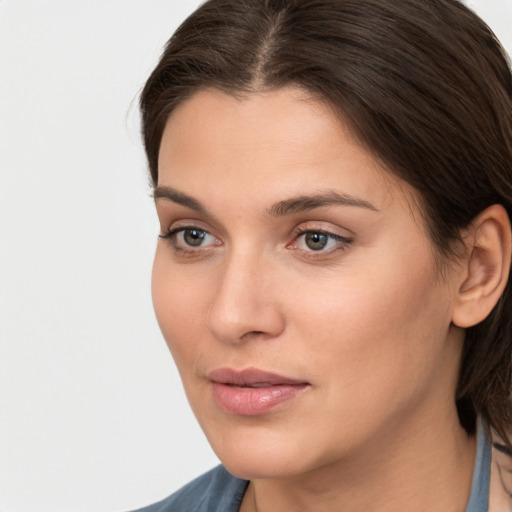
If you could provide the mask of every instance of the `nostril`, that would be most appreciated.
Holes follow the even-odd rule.
[[[240,337],[240,341],[247,341],[253,339],[261,339],[265,338],[269,336],[269,333],[265,332],[266,331],[252,330],[254,331],[249,331]]]
[[[260,335],[264,335],[266,333],[263,331],[250,331],[246,333],[245,333],[243,337],[247,337]]]

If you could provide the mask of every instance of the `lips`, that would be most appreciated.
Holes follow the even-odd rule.
[[[279,405],[294,398],[309,386],[308,382],[298,380],[252,368],[239,371],[229,368],[219,368],[208,373],[208,377],[211,383],[214,397],[219,406],[226,412],[237,415],[250,416],[264,414],[271,411]]]

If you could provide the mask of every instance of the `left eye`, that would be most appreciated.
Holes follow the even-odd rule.
[[[297,237],[296,248],[308,251],[315,251],[317,252],[330,249],[338,245],[349,244],[350,240],[344,237],[331,233],[320,231],[308,231],[302,233]]]

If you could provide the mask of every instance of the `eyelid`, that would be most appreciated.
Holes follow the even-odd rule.
[[[167,239],[178,233],[188,230],[195,230],[204,232],[211,235],[211,233],[207,230],[201,227],[194,225],[184,225],[182,226],[172,227],[168,229],[162,233],[159,234],[159,238]]]
[[[298,236],[304,233],[315,232],[319,232],[344,240],[349,240],[354,239],[355,233],[347,228],[335,225],[330,222],[322,221],[308,221],[306,222],[302,222],[294,227],[292,231],[292,236]]]
[[[294,228],[292,235],[293,235],[293,240],[286,247],[290,249],[300,251],[308,258],[318,258],[327,257],[334,253],[347,250],[352,244],[354,240],[352,233],[349,235],[342,235],[333,228],[327,227],[324,222],[318,223],[310,223],[302,224]],[[298,240],[302,237],[311,233],[318,233],[327,236],[331,241],[335,240],[337,243],[335,247],[325,249],[323,248],[318,250],[310,249],[304,249],[297,246]]]
[[[212,229],[202,221],[194,218],[180,218],[175,220],[162,218],[160,223],[161,227],[161,232],[159,236],[161,238],[167,238],[177,232],[182,231],[188,229],[194,229],[205,232],[212,235]]]
[[[160,234],[159,233],[159,238],[169,241],[172,247],[175,252],[184,255],[197,255],[202,252],[208,250],[212,247],[222,245],[221,241],[207,229],[195,223],[185,222],[177,222],[172,224],[168,230]],[[202,245],[195,246],[186,244],[185,242],[181,242],[177,239],[180,234],[185,232],[188,230],[193,230],[202,232],[213,239],[213,242],[206,245]]]
[[[331,239],[333,239],[339,242],[343,242],[348,243],[352,242],[352,239],[332,232],[321,229],[307,229],[297,233],[295,240],[300,237],[304,235],[313,233],[316,234],[322,234],[326,236]]]

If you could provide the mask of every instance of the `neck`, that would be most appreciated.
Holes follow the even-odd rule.
[[[321,467],[304,475],[282,479],[252,481],[242,503],[241,512],[269,512],[277,510],[297,511],[348,512],[464,512],[470,492],[476,449],[475,437],[469,437],[459,424],[456,410],[443,419],[438,417],[428,422],[417,422],[413,425],[408,425],[398,432],[395,425],[391,426],[376,439],[372,439],[357,455],[350,455],[335,464]],[[421,425],[429,425],[428,429]]]

